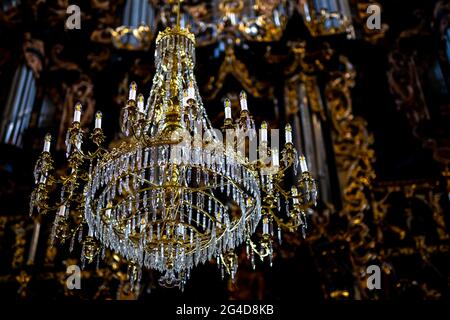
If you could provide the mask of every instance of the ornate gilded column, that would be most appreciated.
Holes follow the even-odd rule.
[[[2,121],[0,129],[0,134],[1,142],[14,145],[21,147],[23,142],[23,134],[29,125],[35,102],[37,91],[37,80],[43,67],[44,51],[44,46],[43,41],[32,39],[30,34],[26,34],[25,38],[25,42],[23,46],[24,60],[16,70],[12,82],[8,97],[4,106]]]

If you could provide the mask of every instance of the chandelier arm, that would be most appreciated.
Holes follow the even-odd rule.
[[[84,159],[86,160],[90,160],[101,159],[101,157],[107,154],[108,152],[105,148],[101,147],[98,147],[96,151],[92,152],[88,152],[88,154],[87,156],[83,154]]]
[[[303,223],[294,223],[294,221],[293,219],[289,219],[289,221],[285,222],[284,219],[280,218],[270,210],[268,213],[275,221],[278,226],[284,229],[291,231],[298,228]]]
[[[224,258],[223,254],[221,253],[219,257],[220,257],[220,262],[223,267],[224,267],[227,274],[231,274],[231,271],[229,267]]]
[[[287,200],[294,198],[293,197],[293,196],[284,190],[279,184],[275,182],[274,185],[274,186],[278,193],[282,195],[286,201]]]
[[[257,254],[261,261],[263,261],[265,257],[268,257],[271,253],[269,249],[270,248],[264,248],[264,251],[259,251],[255,243],[249,238],[248,239],[248,243],[250,244],[250,248],[253,252]],[[264,246],[266,246],[265,242],[264,244],[263,242]]]

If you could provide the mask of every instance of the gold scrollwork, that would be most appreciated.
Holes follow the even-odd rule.
[[[255,97],[273,97],[273,88],[267,84],[256,80],[251,77],[245,64],[238,59],[235,54],[234,49],[231,45],[226,48],[226,56],[218,71],[218,76],[214,76],[210,77],[206,85],[206,92],[205,99],[210,100],[216,97],[222,88],[228,75],[234,76],[240,83],[245,90]]]

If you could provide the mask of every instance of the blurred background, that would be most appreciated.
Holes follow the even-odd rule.
[[[181,8],[181,25],[190,29],[197,37],[195,74],[209,116],[217,128],[222,125],[224,97],[229,97],[237,108],[240,90],[247,91],[250,110],[258,124],[269,118],[271,128],[289,122],[293,127],[295,144],[306,154],[312,172],[319,182],[319,199],[306,240],[299,233],[285,233],[282,244],[277,247],[273,266],[258,262],[255,271],[243,258],[235,283],[222,278],[213,263],[195,269],[184,291],[159,288],[154,273],[148,271],[138,292],[131,291],[121,258],[108,251],[106,261],[87,266],[82,272],[82,290],[68,290],[65,284],[67,265],[79,264],[80,247],[69,253],[68,245],[52,247],[49,242],[49,221],[30,218],[28,205],[33,184],[33,166],[40,153],[44,136],[50,131],[56,141],[56,165],[63,165],[65,132],[73,116],[73,107],[78,100],[85,106],[81,125],[91,129],[95,110],[103,111],[105,132],[111,145],[120,140],[119,115],[131,81],[136,81],[142,92],[149,92],[154,71],[154,41],[158,32],[174,24],[174,2],[167,0],[32,0],[1,0],[0,8],[0,294],[10,297],[37,299],[150,299],[154,297],[213,299],[307,299],[311,300],[382,299],[409,300],[448,299],[450,292],[450,202],[450,114],[449,95],[450,55],[449,2],[433,0],[284,0],[241,0],[183,1]],[[367,268],[370,264],[380,266],[382,273],[381,290],[367,289]],[[72,14],[80,12],[79,26]],[[376,24],[379,11],[382,23]]]

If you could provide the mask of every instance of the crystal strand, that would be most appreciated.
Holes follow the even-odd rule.
[[[81,243],[82,242],[83,232],[83,226],[81,225],[79,230],[78,241],[79,242]]]
[[[96,270],[100,269],[99,268],[100,262],[100,256],[101,255],[97,254],[96,265]]]
[[[199,168],[197,168],[196,171],[196,184],[199,186],[201,182],[201,173]]]
[[[298,172],[299,158],[295,152],[294,158],[295,157],[293,169],[294,171],[294,175],[297,176]]]
[[[303,210],[301,213],[301,215],[303,219],[303,223],[305,227],[305,229],[308,227],[306,214],[305,213]]]
[[[280,226],[278,226],[278,230],[277,234],[278,238],[280,244],[282,244],[282,237],[281,230]]]
[[[85,246],[83,243],[81,253],[81,258],[80,256],[82,264],[82,269],[85,269],[85,264],[86,260],[85,253]]]
[[[304,224],[303,223],[301,228],[302,230],[302,234],[304,240],[306,237],[306,228]]]
[[[69,249],[70,254],[73,250],[74,248],[75,239],[75,236],[74,234],[71,238]]]
[[[188,224],[191,224],[192,216],[192,208],[193,207],[189,206],[188,222]]]
[[[182,203],[180,206],[180,210],[179,215],[180,222],[184,222],[184,216],[185,212],[184,214],[185,207]]]
[[[187,172],[187,183],[190,184],[191,180],[191,168],[189,165]]]
[[[157,239],[159,242],[160,238],[160,223],[158,223],[157,226]]]
[[[150,183],[155,183],[154,171],[154,167],[152,166],[149,171],[150,171],[149,176]]]
[[[197,218],[196,221],[199,226],[200,226],[201,221],[200,218],[200,214],[199,210],[196,210],[197,214]]]
[[[55,218],[52,228],[51,232],[50,241],[50,247],[53,247],[54,245],[55,240],[56,236],[57,227],[60,219],[58,215]]]

